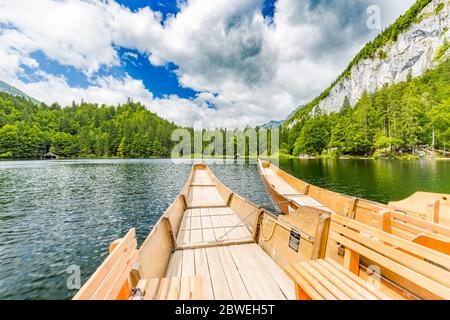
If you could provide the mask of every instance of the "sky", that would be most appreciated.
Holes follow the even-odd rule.
[[[359,50],[412,5],[414,0],[178,0],[0,0],[0,80],[15,86],[32,97],[49,104],[56,102],[63,106],[82,101],[113,105],[127,102],[128,98],[141,102],[151,111],[180,125],[208,128],[223,127],[231,128],[261,125],[271,120],[283,120],[297,107],[310,101],[324,90],[345,68]],[[368,27],[367,20],[373,18],[373,4],[379,8],[379,28]]]

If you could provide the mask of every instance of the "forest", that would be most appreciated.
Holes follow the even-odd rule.
[[[153,114],[141,104],[130,101],[124,105],[110,106],[83,103],[62,107],[56,103],[50,106],[43,104],[37,104],[29,99],[0,92],[0,159],[39,159],[49,151],[61,159],[92,158],[169,158],[175,145],[180,145],[182,141],[181,136],[176,135],[172,142],[172,135],[176,129],[187,129],[182,132],[188,135],[188,146],[174,156],[179,157],[198,157],[203,155],[235,157],[236,154],[257,156],[256,144],[261,130],[252,130],[253,136],[246,130],[215,129],[198,131],[191,128],[182,128]],[[255,144],[249,145],[250,137]],[[270,143],[263,149],[268,150]],[[270,141],[270,131],[269,130],[268,135]]]
[[[36,104],[25,98],[10,95],[6,93],[0,93],[0,159],[37,159],[47,152],[51,152],[63,158],[102,158],[113,157],[124,158],[165,157],[169,156],[173,144],[171,140],[171,133],[177,126],[170,122],[162,119],[149,111],[141,104],[131,102],[115,107],[83,103],[63,108],[57,104],[49,106],[42,104]]]
[[[298,122],[290,129],[284,127],[282,136],[283,140],[282,148],[285,153],[295,155],[304,154],[318,156],[337,156],[346,155],[391,157],[399,154],[412,153],[419,147],[434,147],[445,151],[450,149],[450,59],[433,69],[428,71],[418,78],[408,77],[407,81],[397,84],[385,87],[372,94],[366,92],[358,103],[353,108],[346,100],[339,113],[324,114],[319,108],[304,107],[296,115]]]

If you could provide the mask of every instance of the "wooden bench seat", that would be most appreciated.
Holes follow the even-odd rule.
[[[450,299],[450,256],[415,243],[359,222],[337,215],[333,214],[331,219],[330,238],[345,247],[344,267],[359,276],[360,263],[363,258],[372,266],[376,266],[393,282],[400,285],[418,297],[426,299]]]
[[[185,277],[176,277],[157,279],[141,279],[136,287],[139,290],[135,290],[129,300],[202,300],[202,284],[200,276],[187,276]]]
[[[137,263],[139,258],[139,253],[137,249],[136,233],[135,229],[131,229],[124,238],[119,239],[113,242],[109,249],[109,255],[105,260],[73,298],[75,300],[127,300],[130,296],[133,285],[131,278],[131,274]]]
[[[298,264],[294,264],[287,267],[286,271],[296,284],[296,295],[298,300],[308,300],[312,299],[317,300],[387,300],[389,297],[340,265],[332,259],[321,260],[311,261]]]
[[[425,299],[450,299],[450,256],[423,246],[370,226],[336,214],[332,213],[329,240],[345,247],[344,266],[340,266],[331,259],[306,262],[301,264],[295,264],[287,267],[287,272],[297,284],[297,294],[299,298],[324,299],[349,299],[388,298],[375,290],[359,279],[360,267],[363,263],[372,270],[379,270],[379,280],[388,280],[406,293],[410,293],[417,297]]]

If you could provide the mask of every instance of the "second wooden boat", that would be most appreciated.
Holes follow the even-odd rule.
[[[426,220],[439,224],[450,226],[450,195],[446,194],[442,194],[418,192],[406,199],[401,201],[391,202],[387,205],[367,200],[341,194],[315,186],[294,177],[267,161],[258,160],[258,165],[259,171],[267,191],[271,197],[275,205],[282,214],[287,215],[291,214],[301,207],[313,207],[318,208],[352,218],[358,215],[358,220],[370,224],[372,219],[372,213],[376,213],[384,210],[390,210]]]

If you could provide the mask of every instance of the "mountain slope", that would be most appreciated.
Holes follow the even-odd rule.
[[[12,95],[22,97],[36,104],[40,104],[41,103],[37,100],[27,95],[18,89],[12,86],[11,86],[4,82],[0,80],[0,92],[5,92]]]
[[[322,111],[326,113],[339,111],[347,100],[352,107],[359,101],[365,92],[373,93],[384,86],[406,81],[409,75],[416,77],[421,75],[426,71],[435,67],[449,56],[448,44],[450,40],[450,32],[448,32],[450,17],[450,5],[448,0],[418,0],[411,8],[392,25],[378,36],[375,40],[367,44],[358,54],[343,73],[319,96],[310,103],[296,112],[285,124],[288,128],[292,128],[298,121],[301,116],[312,111]]]

